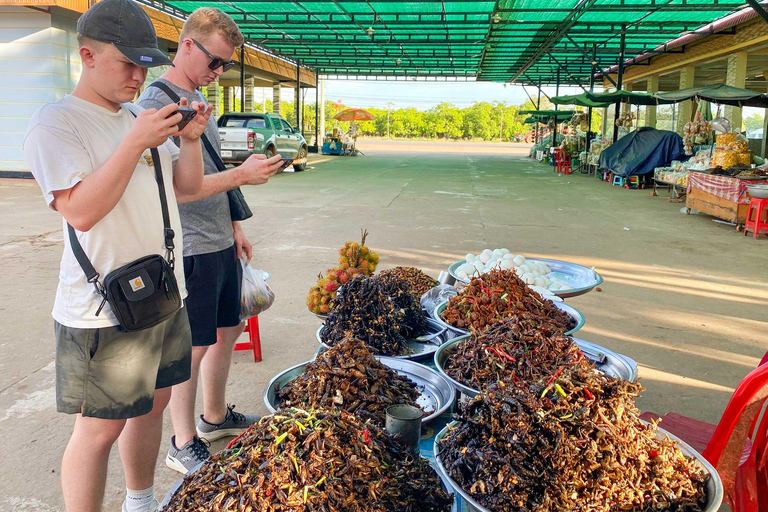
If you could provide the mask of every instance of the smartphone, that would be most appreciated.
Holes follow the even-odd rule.
[[[278,170],[278,172],[283,170],[287,168],[292,165],[294,160],[291,158],[282,158],[281,161],[281,166]]]
[[[182,114],[182,118],[178,125],[178,129],[179,131],[183,130],[190,121],[197,115],[197,111],[190,108],[180,107],[177,111],[169,115],[168,117],[178,114]]]

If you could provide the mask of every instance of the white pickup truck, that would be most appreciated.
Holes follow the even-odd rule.
[[[268,156],[279,154],[285,158],[294,158],[293,167],[295,171],[302,171],[306,169],[307,156],[307,142],[299,131],[295,129],[281,116],[272,114],[231,112],[222,115],[217,121],[221,142],[221,157],[224,162],[238,164],[244,161],[253,154],[264,154]]]

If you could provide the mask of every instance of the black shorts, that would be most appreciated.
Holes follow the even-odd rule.
[[[236,249],[234,245],[229,248],[218,252],[183,257],[186,286],[188,293],[185,303],[191,328],[193,346],[209,346],[215,344],[217,339],[216,330],[220,327],[232,327],[240,324],[240,294],[242,274],[242,268],[236,256]]]

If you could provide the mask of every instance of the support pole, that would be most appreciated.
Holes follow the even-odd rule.
[[[301,115],[301,95],[300,72],[300,66],[298,63],[296,66],[296,77],[295,100],[295,104],[296,126],[301,134],[303,130]]]
[[[244,46],[240,46],[240,98],[241,102],[240,109],[240,113],[245,112],[245,63],[244,58],[245,54],[245,50]]]
[[[315,142],[314,149],[315,147],[315,152],[319,152],[319,136],[320,132],[319,125],[319,118],[320,108],[319,97],[320,79],[318,75],[316,75],[316,93],[315,132]]]
[[[538,121],[534,123],[535,132],[534,141],[536,145],[539,141],[539,134],[540,130],[539,123]],[[536,106],[536,110],[540,110],[541,100],[541,87],[537,85],[538,93]]]
[[[596,58],[596,46],[594,42],[592,45],[591,70],[589,84],[589,91],[590,93],[594,92],[594,77],[596,70],[595,66]],[[589,152],[590,143],[591,135],[591,130],[593,114],[593,107],[588,107],[588,128],[585,140],[586,148],[587,152]]]
[[[622,91],[622,84],[624,65],[624,57],[626,46],[626,24],[622,24],[622,31],[620,39],[620,47],[617,77],[617,90]],[[621,101],[617,101],[615,108],[615,114],[613,132],[613,142],[616,142],[618,138],[618,132],[619,128],[616,122],[620,116]]]
[[[559,132],[559,125],[557,115],[554,119],[555,126],[553,136],[552,146],[557,148],[557,136]],[[556,74],[556,92],[555,97],[559,96],[560,78],[560,70],[558,67]],[[555,111],[558,112],[558,106],[559,105],[555,104]]]

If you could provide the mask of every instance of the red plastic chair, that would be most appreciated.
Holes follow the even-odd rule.
[[[249,342],[241,342],[236,344],[234,349],[235,351],[248,350],[252,350],[253,352],[255,362],[262,362],[262,357],[260,339],[260,333],[259,329],[258,316],[255,316],[248,319],[243,333],[249,333]]]
[[[557,148],[555,150],[555,170],[557,173],[568,174],[572,173],[571,161],[571,157],[565,154],[564,150]]]
[[[768,445],[768,418],[758,419],[768,395],[768,365],[762,365],[749,373],[737,387],[728,404],[717,426],[674,413],[667,413],[663,417],[651,412],[642,413],[641,418],[647,421],[662,419],[661,427],[684,440],[703,455],[717,470],[723,482],[725,498],[733,512],[768,512],[768,470],[766,452]],[[762,360],[768,360],[768,353]]]

